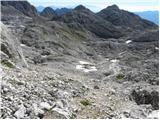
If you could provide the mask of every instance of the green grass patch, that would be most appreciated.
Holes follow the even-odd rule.
[[[80,103],[85,106],[91,105],[91,102],[89,100],[85,99],[86,100],[81,100]]]
[[[117,74],[116,78],[118,79],[122,79],[126,76],[124,74],[120,73],[121,74]]]
[[[2,59],[1,64],[9,68],[14,68],[16,66],[12,65],[14,64],[7,60],[3,60]]]
[[[13,85],[17,84],[17,81],[13,78],[12,80],[11,77],[8,81],[9,83]]]
[[[6,45],[2,43],[1,44],[1,51],[5,53],[6,54],[11,58],[12,56],[10,53],[8,48],[7,45]]]

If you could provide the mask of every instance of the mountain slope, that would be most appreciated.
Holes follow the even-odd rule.
[[[109,21],[115,25],[120,26],[124,26],[129,27],[134,29],[138,29],[142,30],[148,28],[148,29],[152,28],[156,28],[157,26],[153,23],[149,21],[142,19],[138,16],[133,13],[123,10],[121,10],[117,7],[119,6],[114,5],[107,7],[108,8],[102,10],[98,13],[96,14],[99,16],[103,18],[108,21]]]

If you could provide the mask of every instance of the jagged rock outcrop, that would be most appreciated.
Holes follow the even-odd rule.
[[[123,26],[132,28],[138,30],[138,29],[142,30],[145,29],[149,29],[158,27],[157,25],[147,20],[145,20],[141,18],[137,15],[136,15],[133,13],[123,10],[119,9],[117,5],[113,5],[108,7],[107,8],[102,10],[98,13],[96,14],[99,16],[103,18],[108,21],[109,21],[113,24],[117,26]]]
[[[88,9],[81,5],[79,6],[78,6],[70,12],[66,14],[63,15],[56,20],[61,21],[67,23],[77,23],[81,24],[85,28],[90,31],[97,35],[98,36],[104,38],[118,38],[122,36],[122,32],[120,31],[124,31],[117,28],[111,23],[98,16],[94,13]]]
[[[51,19],[52,18],[57,17],[57,13],[50,7],[46,7],[40,14],[40,15]]]
[[[158,89],[154,90],[153,88],[145,87],[147,88],[138,88],[132,91],[131,95],[131,99],[135,100],[135,101],[138,105],[145,104],[151,104],[153,108],[153,109],[158,110],[159,108],[159,94],[157,90]]]

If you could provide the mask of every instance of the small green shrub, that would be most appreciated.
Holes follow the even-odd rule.
[[[13,78],[14,79],[10,78],[8,81],[9,83],[13,85],[17,84],[17,81]]]
[[[10,68],[14,68],[14,66],[10,61],[6,60],[2,60],[1,63],[3,65]]]
[[[80,103],[85,106],[91,105],[91,102],[89,100],[85,99],[86,100],[81,100]]]
[[[1,51],[5,53],[6,54],[11,58],[12,56],[10,52],[8,47],[7,46],[7,45],[2,43],[1,46]]]
[[[122,79],[126,76],[125,75],[121,73],[117,75],[116,78],[118,79]]]

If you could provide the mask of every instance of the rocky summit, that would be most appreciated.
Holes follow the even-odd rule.
[[[51,8],[50,7],[46,7],[40,14],[41,15],[47,18],[47,17],[51,19],[55,17],[57,17],[57,13]]]
[[[87,119],[122,119],[126,118],[139,119],[143,118],[148,119],[158,118],[159,106],[159,31],[159,27],[150,21],[144,20],[132,13],[127,11],[121,10],[116,5],[110,6],[98,13],[93,12],[84,6],[80,5],[65,14],[56,14],[51,8],[46,8],[42,13],[38,13],[35,7],[28,2],[24,1],[3,1],[1,4],[1,20],[0,24],[1,38],[1,49],[0,53],[1,59],[0,69],[2,78],[1,83],[1,118],[4,119]]]

